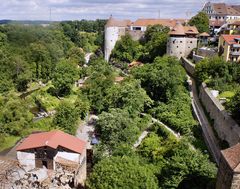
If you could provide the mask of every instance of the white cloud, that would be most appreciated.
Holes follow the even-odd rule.
[[[162,18],[186,18],[186,12],[191,12],[192,15],[196,14],[203,6],[206,0],[181,0],[183,1],[175,0],[1,0],[0,13],[0,19],[35,20],[35,19],[42,20],[49,20],[50,7],[52,11],[52,20],[64,20],[85,19],[108,18],[111,14],[116,17],[121,18],[129,18],[133,20],[140,17],[153,18],[157,18],[159,10]],[[229,0],[225,3],[237,4],[240,0]]]

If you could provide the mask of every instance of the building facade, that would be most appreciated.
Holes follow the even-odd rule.
[[[218,50],[219,55],[221,55],[225,61],[240,62],[240,35],[221,35],[219,39]]]
[[[131,36],[133,40],[138,40],[142,38],[148,26],[159,24],[170,28],[173,28],[176,24],[178,22],[182,23],[182,24],[187,22],[187,20],[181,19],[139,19],[134,22],[132,22],[129,20],[121,20],[115,19],[111,16],[107,22],[105,26],[105,37],[104,56],[106,61],[109,61],[110,56],[112,51],[114,48],[117,41],[123,36],[127,34]]]
[[[240,36],[240,20],[236,21],[234,21],[226,24],[220,28],[221,30],[220,29],[219,34],[224,34],[231,35],[236,34],[234,35],[239,34]]]
[[[204,6],[202,10],[204,12],[209,16],[210,26],[210,27],[213,33],[218,32],[218,30],[221,26],[230,21],[235,20],[239,20],[240,18],[240,5],[230,5],[223,3],[215,3],[207,2]]]
[[[196,27],[194,26],[184,26],[180,23],[177,23],[175,27],[173,27],[169,33],[169,38],[167,44],[167,54],[173,56],[174,56],[180,59],[182,57],[186,57],[191,53],[194,48],[197,48],[197,44],[198,38],[197,40],[198,31]]]

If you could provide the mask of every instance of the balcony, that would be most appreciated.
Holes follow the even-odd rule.
[[[240,48],[240,44],[233,44],[233,48]]]
[[[233,52],[232,50],[230,53],[230,55],[235,56],[240,56],[240,51],[236,52],[238,51]]]

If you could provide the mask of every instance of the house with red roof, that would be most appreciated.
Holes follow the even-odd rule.
[[[43,169],[51,171],[65,170],[71,172],[74,176],[76,183],[83,182],[86,178],[86,142],[76,137],[63,132],[58,130],[54,131],[44,132],[32,134],[23,140],[23,142],[18,145],[16,149],[17,151],[17,158],[21,167],[27,171],[39,169]]]
[[[224,60],[227,61],[236,62],[240,62],[240,35],[221,35],[219,39],[218,50],[219,54],[222,55]]]

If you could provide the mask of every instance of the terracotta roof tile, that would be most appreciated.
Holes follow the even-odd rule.
[[[159,24],[165,26],[170,27],[174,27],[178,21],[179,22],[182,23],[182,24],[186,22],[188,20],[184,19],[140,19],[136,20],[135,22],[133,22],[132,26],[146,26]]]
[[[198,35],[201,37],[210,37],[210,35],[206,32],[204,32]]]
[[[224,24],[226,23],[224,21],[216,20],[209,20],[209,22],[210,26],[219,27],[220,27]]]
[[[56,149],[60,146],[75,152],[78,153],[82,154],[82,153],[86,146],[86,142],[75,137],[71,135],[65,133],[61,131],[49,131],[51,132],[46,132],[34,134],[29,135],[17,148],[16,150],[19,151],[36,148],[48,146],[54,149]]]
[[[213,3],[213,8],[216,13],[220,15],[231,15],[235,16],[240,15],[240,12],[236,9],[238,9],[238,6],[235,8],[234,9],[232,5],[228,5],[224,3]]]
[[[232,9],[233,8],[239,12],[240,12],[240,5],[231,5]]]
[[[196,27],[194,26],[184,26],[180,23],[177,23],[171,30],[169,33],[171,35],[181,35],[194,34],[198,34],[198,31]]]
[[[131,25],[131,21],[129,20],[119,20],[112,17],[110,17],[107,22],[106,27],[116,26],[117,27],[126,27]]]
[[[227,149],[221,151],[222,154],[225,159],[231,168],[231,169],[236,171],[240,171],[240,166],[239,168],[240,160],[240,145],[239,143]]]
[[[230,45],[233,44],[237,44],[237,41],[234,39],[239,38],[240,38],[240,35],[222,35],[223,39]]]

